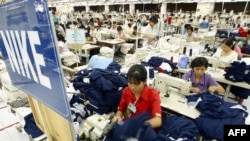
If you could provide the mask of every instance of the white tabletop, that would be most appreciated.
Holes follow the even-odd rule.
[[[126,42],[124,40],[120,39],[108,39],[106,40],[97,40],[101,43],[104,43],[112,45],[120,44]]]
[[[161,96],[161,105],[162,107],[178,113],[182,115],[186,116],[193,119],[197,118],[200,114],[200,113],[197,109],[189,107],[187,104],[187,100],[184,95],[182,95],[178,94],[173,91],[170,92],[169,97],[165,97],[162,93]]]

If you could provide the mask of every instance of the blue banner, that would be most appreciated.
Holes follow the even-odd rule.
[[[46,105],[67,119],[71,121],[71,114],[69,109],[69,105],[64,84],[62,70],[60,64],[59,55],[56,47],[55,34],[50,18],[51,18],[47,5],[47,1],[41,0],[13,0],[10,2],[0,5],[0,17],[1,21],[0,28],[0,44],[1,50],[6,66],[8,72],[12,81],[12,84],[25,92]]]

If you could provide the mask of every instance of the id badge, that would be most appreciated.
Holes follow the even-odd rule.
[[[129,102],[128,109],[131,110],[134,114],[136,111],[136,106],[134,104],[130,103]]]

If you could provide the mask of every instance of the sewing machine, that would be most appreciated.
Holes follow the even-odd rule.
[[[212,67],[211,71],[212,71],[216,72],[220,62],[220,59],[216,57],[208,56],[204,56],[208,61],[208,63],[212,65]]]
[[[157,89],[160,93],[161,101],[161,107],[188,117],[193,119],[197,118],[200,114],[200,112],[196,109],[189,106],[188,106],[186,97],[185,96],[190,94],[191,82],[175,77],[165,74],[161,73],[157,73],[155,76],[155,77],[152,84],[153,88]]]
[[[81,128],[79,134],[81,135],[79,136],[84,136],[84,138],[89,139],[93,141],[95,141],[104,137],[112,128],[113,124],[111,122],[112,117],[113,119],[114,114],[113,112],[109,114],[104,114],[102,115],[98,114],[94,114],[87,118],[84,122],[82,130]]]
[[[184,96],[188,95],[191,92],[189,92],[192,85],[190,81],[188,81],[175,77],[171,76],[167,74],[161,73],[157,73],[155,76],[154,80],[153,81],[153,85],[152,83],[153,88],[154,88],[159,91],[161,95],[166,95],[164,96],[168,97],[171,90],[174,90],[170,88],[172,88],[176,89],[178,94],[180,94]]]

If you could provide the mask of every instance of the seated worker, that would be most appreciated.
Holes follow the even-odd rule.
[[[234,42],[233,38],[227,38],[222,42],[221,47],[220,49],[219,47],[213,55],[213,57],[215,57],[219,59],[219,66],[217,66],[221,69],[224,69],[229,66],[230,66],[230,64],[234,61],[238,60],[238,55],[233,49],[232,51],[233,44],[234,46]]]
[[[236,40],[234,36],[232,36],[228,38],[233,38],[231,39],[235,42],[234,43],[232,47],[232,51],[233,49],[238,55],[238,60],[241,60],[243,57],[240,46],[236,43]]]
[[[244,43],[243,42],[243,46],[250,46],[250,30],[248,30],[247,35],[247,37]]]
[[[86,34],[85,35],[85,42],[86,44],[97,45],[98,43],[98,39],[102,38],[101,37],[101,35],[95,27],[93,23],[89,23],[89,26]],[[90,55],[89,59],[94,55],[99,54],[100,48],[95,48],[97,49],[91,49],[90,51]]]
[[[128,41],[127,37],[128,37],[127,33],[126,35],[121,26],[117,26],[117,34],[115,35],[115,39],[122,40],[124,40],[126,42]],[[122,43],[120,49],[120,52],[125,55],[126,54],[130,51],[133,50],[133,46],[135,46],[131,43]],[[119,51],[119,47],[117,47],[116,53],[119,52],[118,49]]]
[[[250,30],[248,30],[247,34],[246,45],[250,46]]]
[[[209,27],[209,25],[208,20],[207,22],[205,15],[202,19],[202,20],[199,24],[199,28],[206,29],[210,28]]]
[[[216,93],[214,92],[221,94],[225,93],[225,91],[223,87],[214,80],[210,74],[205,73],[205,72],[207,69],[209,64],[207,59],[204,57],[196,57],[196,58],[192,60],[191,65],[192,70],[191,70],[183,75],[182,78],[186,80],[188,80],[192,82],[192,86],[190,90],[191,92],[196,93],[201,93],[207,91],[208,91],[211,93]]]
[[[157,36],[156,30],[156,26],[158,22],[158,20],[156,16],[152,16],[149,18],[149,22],[148,25],[143,28],[142,30],[143,46],[141,47],[155,47],[154,43],[158,40],[157,39],[156,34]]]
[[[243,53],[250,54],[250,30],[248,30],[247,35],[247,37],[242,40],[237,44],[240,46],[241,46],[241,50]]]
[[[139,34],[137,30],[138,30],[136,25],[135,27],[134,25],[131,35],[133,37],[135,37]]]
[[[79,57],[75,54],[69,50],[66,44],[67,43],[65,43],[61,41],[59,41],[58,44],[58,48],[60,57],[62,60],[63,65],[67,66],[72,68],[76,66],[77,63],[80,63]]]
[[[85,37],[86,40],[85,43],[88,44],[93,45],[97,45],[97,39],[94,37],[90,36],[90,34],[86,33],[85,35],[86,39]],[[94,48],[96,49],[91,49],[90,52],[89,60],[93,55],[99,54],[100,50],[100,48]]]
[[[56,34],[58,41],[61,41],[66,42],[66,38],[65,40],[66,36],[66,34],[64,28],[57,22],[54,23]]]
[[[196,35],[193,31],[193,27],[192,26],[188,26],[187,28],[186,39],[187,42],[197,41]]]
[[[101,37],[101,35],[96,28],[95,29],[94,23],[89,23],[87,31],[87,34],[91,37],[95,38],[97,40],[101,38],[100,35]],[[94,44],[96,44],[95,42]]]
[[[115,116],[112,120],[112,122],[114,122],[121,121],[126,119],[140,114],[144,112],[150,112],[152,117],[152,118],[147,121],[146,122],[154,128],[160,127],[162,123],[161,113],[160,98],[159,92],[158,92],[152,88],[146,85],[147,83],[147,72],[146,68],[142,65],[138,64],[135,64],[129,69],[127,74],[128,82],[128,87],[124,88],[120,102]]]

